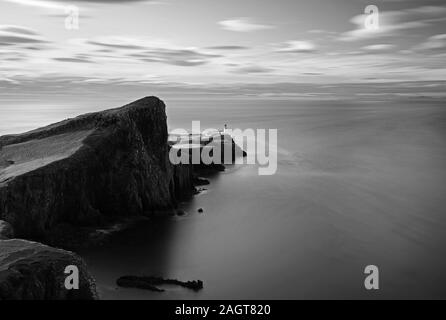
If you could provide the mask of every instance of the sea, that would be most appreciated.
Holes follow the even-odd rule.
[[[225,123],[230,129],[277,129],[276,154],[271,155],[271,161],[277,161],[277,171],[271,175],[259,175],[259,164],[240,164],[228,166],[225,172],[210,177],[210,185],[192,200],[180,204],[186,215],[142,222],[115,234],[105,246],[79,250],[96,282],[101,299],[329,299],[446,298],[446,148],[446,104],[444,99],[398,98],[381,100],[327,99],[208,99],[166,99],[169,131],[178,128],[190,129],[193,121],[200,121],[201,127],[222,129]],[[0,134],[21,132],[83,113],[119,106],[129,101],[103,99],[99,97],[91,101],[29,101],[2,101],[0,108]],[[116,280],[123,275],[153,275],[182,280],[203,280],[204,289],[196,292],[180,287],[166,286],[164,293],[117,287]],[[371,264],[379,269],[379,289],[367,291],[365,268]]]

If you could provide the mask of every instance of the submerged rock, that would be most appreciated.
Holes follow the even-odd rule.
[[[0,240],[2,240],[9,239],[14,237],[14,232],[12,226],[8,223],[6,221],[0,220]]]
[[[46,246],[35,242],[14,239],[12,240],[0,240],[0,300],[15,300],[19,299],[32,300],[36,299],[39,300],[47,299],[54,300],[72,300],[83,299],[88,300],[97,299],[98,297],[94,280],[87,271],[84,261],[74,253]],[[65,280],[68,275],[64,273],[66,266],[73,265],[77,267],[79,271],[79,290],[67,290],[65,287]]]
[[[129,288],[133,288],[144,289],[159,292],[166,291],[156,286],[168,284],[172,285],[176,285],[190,289],[196,291],[203,289],[203,282],[200,280],[188,281],[186,282],[174,279],[166,279],[159,277],[132,276],[122,276],[117,281],[117,285],[121,287]]]
[[[194,185],[196,186],[200,186],[209,185],[210,183],[211,182],[207,179],[199,177],[194,177]]]

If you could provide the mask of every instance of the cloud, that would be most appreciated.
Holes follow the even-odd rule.
[[[373,45],[365,46],[361,48],[362,50],[370,52],[378,52],[389,51],[395,48],[395,45],[389,44],[375,44]]]
[[[163,4],[165,3],[161,1],[145,0],[75,0],[78,2],[86,2],[95,3],[114,4],[122,4],[136,2],[141,2],[154,3],[158,4],[163,3]],[[63,2],[74,2],[71,0],[58,0],[56,1]]]
[[[53,60],[63,62],[83,63],[92,63],[92,61],[86,58],[77,57],[67,58],[63,57],[59,57],[57,58],[53,58]]]
[[[1,60],[8,61],[12,61],[16,62],[21,61],[25,61],[26,59],[22,57],[6,57],[8,58],[4,58]]]
[[[322,72],[304,72],[301,74],[309,76],[317,76],[325,74]]]
[[[43,41],[36,39],[28,37],[1,34],[0,32],[0,45],[7,45],[24,44],[43,43]]]
[[[284,46],[276,50],[277,52],[296,53],[307,53],[316,51],[316,47],[312,42],[306,41],[297,41],[293,40],[291,41],[287,41]]]
[[[96,40],[88,40],[87,44],[93,45],[97,47],[101,47],[106,50],[114,49],[125,52],[120,52],[119,56],[145,62],[153,62],[179,66],[196,66],[205,64],[211,61],[211,59],[221,57],[221,55],[206,53],[194,48],[187,48],[176,46],[163,42],[156,42],[143,39],[123,38],[122,37],[105,38]]]
[[[123,49],[136,50],[145,49],[145,47],[144,46],[136,45],[128,43],[123,42],[119,43],[120,39],[117,39],[118,43],[114,42],[111,40],[113,42],[99,41],[88,41],[89,44],[100,46],[117,49]]]
[[[313,29],[306,31],[311,34],[321,34],[332,35],[337,33],[335,31],[331,31],[320,29]]]
[[[157,48],[153,47],[143,52],[138,54],[140,60],[148,62],[157,62],[180,66],[194,66],[201,65],[205,64],[209,62],[211,58],[220,57],[219,55],[209,54],[200,52],[196,50],[190,49],[177,49]]]
[[[238,18],[227,20],[225,20],[218,22],[222,29],[230,31],[239,32],[252,32],[256,31],[272,29],[276,27],[270,25],[258,24],[253,22],[252,19],[245,17],[240,17],[242,18]]]
[[[42,16],[52,18],[64,19],[67,18],[68,14],[65,12],[61,13],[54,13],[42,14]],[[82,13],[82,17],[81,15],[82,20],[86,19],[90,19],[93,17],[90,15],[88,15],[83,12]]]
[[[48,42],[43,39],[35,32],[31,29],[19,26],[11,25],[0,25],[0,46],[5,46],[27,44],[40,44]]]
[[[92,3],[115,4],[122,4],[134,2],[149,2],[147,3],[154,2],[159,3],[159,1],[143,0],[78,0],[74,1],[70,0],[3,0],[5,1],[22,5],[31,6],[49,9],[65,9],[69,5],[73,5],[73,2]]]
[[[401,32],[408,30],[426,27],[445,20],[446,6],[424,6],[420,7],[391,11],[383,11],[379,12],[379,29],[365,29],[365,21],[367,17],[367,14],[358,15],[352,18],[350,22],[356,25],[356,29],[342,33],[339,37],[339,40],[346,41],[353,41],[388,36],[392,36]]]
[[[208,49],[221,50],[246,50],[251,48],[244,46],[231,45],[227,45],[225,46],[216,46],[208,47]]]
[[[231,72],[242,74],[254,74],[265,73],[269,73],[274,71],[274,69],[260,66],[256,65],[249,65],[239,68],[235,69]]]
[[[435,35],[428,38],[427,41],[416,47],[415,46],[415,50],[419,50],[438,51],[446,51],[446,34],[437,34],[439,35]]]
[[[30,6],[48,9],[65,10],[67,6],[68,5],[63,5],[53,1],[41,0],[3,0],[5,1],[21,5]]]
[[[0,25],[0,32],[16,33],[17,34],[34,36],[38,34],[37,33],[31,29],[25,27],[14,25]]]

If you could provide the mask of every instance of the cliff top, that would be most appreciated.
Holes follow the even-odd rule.
[[[94,132],[96,128],[111,126],[119,119],[134,114],[137,118],[140,111],[151,110],[155,107],[161,106],[164,113],[164,105],[162,101],[155,97],[146,97],[121,107],[98,112],[85,114],[74,118],[69,119],[21,134],[13,135],[8,135],[0,137],[0,185],[5,183],[14,177],[32,171],[49,164],[69,157],[82,147],[86,138],[90,136]]]
[[[127,114],[140,110],[156,107],[160,107],[164,108],[164,103],[159,98],[152,96],[148,96],[130,103],[121,107],[81,115],[74,118],[70,118],[44,127],[35,129],[21,134],[8,135],[0,136],[0,149],[6,145],[18,143],[33,139],[37,139],[58,134],[77,131],[85,129],[91,129],[99,125],[102,121],[125,116]]]

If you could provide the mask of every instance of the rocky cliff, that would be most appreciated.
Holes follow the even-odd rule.
[[[49,247],[38,243],[22,240],[0,240],[0,300],[15,300],[19,299],[32,300],[42,300],[46,299],[55,300],[74,300],[78,299],[87,300],[98,299],[95,283],[87,270],[84,261],[74,253]],[[79,271],[79,287],[75,290],[67,290],[65,286],[65,280],[68,275],[64,273],[66,267],[71,265],[77,267]]]
[[[177,200],[192,193],[192,169],[188,166],[173,167],[169,162],[167,140],[168,136],[164,103],[156,97],[147,97],[119,108],[84,115],[19,135],[13,135],[0,137],[0,219],[7,221],[13,226],[17,237],[57,243],[61,231],[76,227],[99,225],[117,217],[148,216],[156,212],[168,211],[174,207]]]
[[[194,184],[199,185],[210,183],[196,175],[225,170],[222,164],[184,164],[172,165],[169,158],[168,134],[164,102],[155,97],[147,97],[119,108],[84,115],[25,133],[0,137],[0,299],[96,299],[97,295],[94,283],[82,259],[73,253],[34,242],[14,239],[6,240],[14,236],[66,247],[82,246],[82,242],[89,242],[90,232],[97,227],[129,217],[169,214],[179,202],[191,196],[196,192]],[[65,268],[70,265],[78,266],[80,273],[80,290],[67,290],[64,285],[66,276]],[[229,146],[229,150],[240,150],[231,140],[215,144],[212,148],[224,148]],[[199,148],[212,146],[209,142]]]

